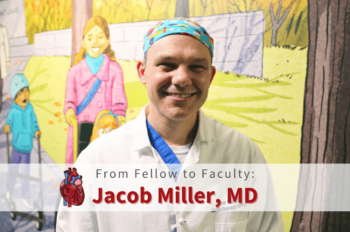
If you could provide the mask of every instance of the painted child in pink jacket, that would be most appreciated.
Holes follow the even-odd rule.
[[[73,140],[73,129],[71,120],[71,116],[75,116],[78,123],[78,154],[89,144],[94,122],[96,117],[101,110],[110,110],[117,115],[119,121],[125,121],[125,112],[127,108],[127,102],[124,87],[123,73],[121,67],[116,61],[113,50],[111,50],[110,42],[109,38],[110,36],[107,22],[101,16],[94,16],[87,21],[84,30],[82,45],[79,53],[75,56],[75,60],[73,65],[68,72],[66,90],[65,106],[64,109],[66,121],[69,125],[66,158],[66,163],[69,164],[73,163],[73,151],[74,147]]]

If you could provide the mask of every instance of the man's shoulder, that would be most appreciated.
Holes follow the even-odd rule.
[[[124,139],[130,141],[130,137],[132,136],[135,129],[135,121],[133,120],[126,123],[122,126],[117,129],[114,130],[95,140],[98,141],[102,145],[109,144],[112,142],[116,143],[114,144],[122,143]]]
[[[212,132],[212,136],[216,137],[213,139],[220,141],[224,143],[237,143],[237,142],[251,145],[255,143],[247,136],[247,135],[240,131],[234,128],[230,127],[219,121],[213,118],[206,116],[206,120],[210,125]]]
[[[211,143],[208,143],[206,150],[211,151],[212,154],[215,154],[215,157],[211,157],[212,159],[214,158],[215,162],[222,163],[220,162],[231,163],[264,163],[265,160],[259,148],[248,136],[241,132],[222,123],[217,120],[210,117],[206,116],[207,130],[209,130],[212,136]]]

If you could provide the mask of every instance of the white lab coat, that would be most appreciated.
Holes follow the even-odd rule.
[[[205,163],[219,164],[224,163],[267,163],[257,145],[246,136],[238,131],[227,126],[207,116],[200,109],[200,120],[198,132],[184,164]],[[80,155],[76,164],[89,163],[109,164],[114,163],[120,164],[163,163],[162,159],[152,151],[147,132],[145,112],[145,107],[136,119],[127,123],[120,128],[94,141]],[[84,231],[95,231],[108,232],[112,231],[145,232],[171,231],[171,221],[170,212],[81,212],[77,213],[65,212],[58,212],[57,232]],[[276,232],[285,231],[280,212],[207,212],[176,212],[177,232],[187,231],[200,232]],[[179,223],[179,221],[186,221],[186,223]]]
[[[4,79],[7,75],[7,62],[10,62],[10,52],[9,39],[7,30],[6,26],[0,25],[0,63],[1,77]]]

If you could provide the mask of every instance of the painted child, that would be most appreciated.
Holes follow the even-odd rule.
[[[26,164],[30,164],[30,153],[33,147],[33,137],[38,138],[41,133],[40,133],[36,116],[33,107],[29,101],[30,92],[29,89],[29,84],[25,76],[21,74],[16,74],[13,78],[10,85],[10,91],[13,101],[3,129],[5,134],[13,133],[13,137],[12,142],[13,148],[10,160],[10,164],[17,164],[21,163]],[[24,179],[22,181],[22,203],[28,208],[34,208],[28,201],[29,195],[29,181]],[[11,165],[11,172],[18,173],[19,165]],[[29,175],[29,166],[25,165],[22,170],[24,175]],[[12,177],[11,179],[12,191],[14,186],[16,178]],[[9,198],[9,192],[7,192],[5,197]]]
[[[105,134],[110,132],[115,129],[119,128],[119,127],[121,124],[121,122],[118,122],[118,116],[113,114],[112,112],[107,110],[103,110],[97,115],[93,129],[91,137],[91,142],[99,137],[100,137]]]
[[[111,110],[116,116],[117,114],[120,121],[125,120],[125,112],[127,108],[127,102],[124,87],[123,73],[121,67],[116,61],[113,50],[111,49],[109,28],[107,22],[101,16],[94,16],[88,20],[84,29],[80,52],[75,57],[74,66],[68,71],[67,79],[65,105],[64,109],[66,122],[70,125],[68,132],[66,159],[66,164],[72,164],[74,148],[73,131],[71,116],[76,117],[78,125],[78,154],[89,144],[95,119],[98,113],[102,110]]]

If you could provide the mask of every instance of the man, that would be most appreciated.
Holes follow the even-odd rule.
[[[140,81],[146,85],[150,103],[144,107],[139,116],[119,129],[106,135],[92,143],[80,156],[77,163],[122,164],[145,164],[149,163],[182,164],[267,163],[259,149],[247,136],[208,117],[200,109],[207,98],[210,85],[214,77],[216,70],[212,64],[213,50],[213,41],[205,29],[192,20],[178,18],[166,21],[158,24],[145,35],[144,50],[145,60],[137,63],[137,68]],[[176,212],[102,212],[84,212],[84,216],[73,215],[67,212],[59,212],[57,231],[196,231],[200,232],[209,231],[247,231],[251,232],[284,231],[283,223],[280,214],[275,212]]]
[[[7,69],[10,69],[11,65],[10,58],[10,54],[9,39],[7,29],[6,27],[0,24],[0,114],[2,110],[2,105],[3,101],[2,97],[3,93],[3,79],[6,78],[7,74]]]

